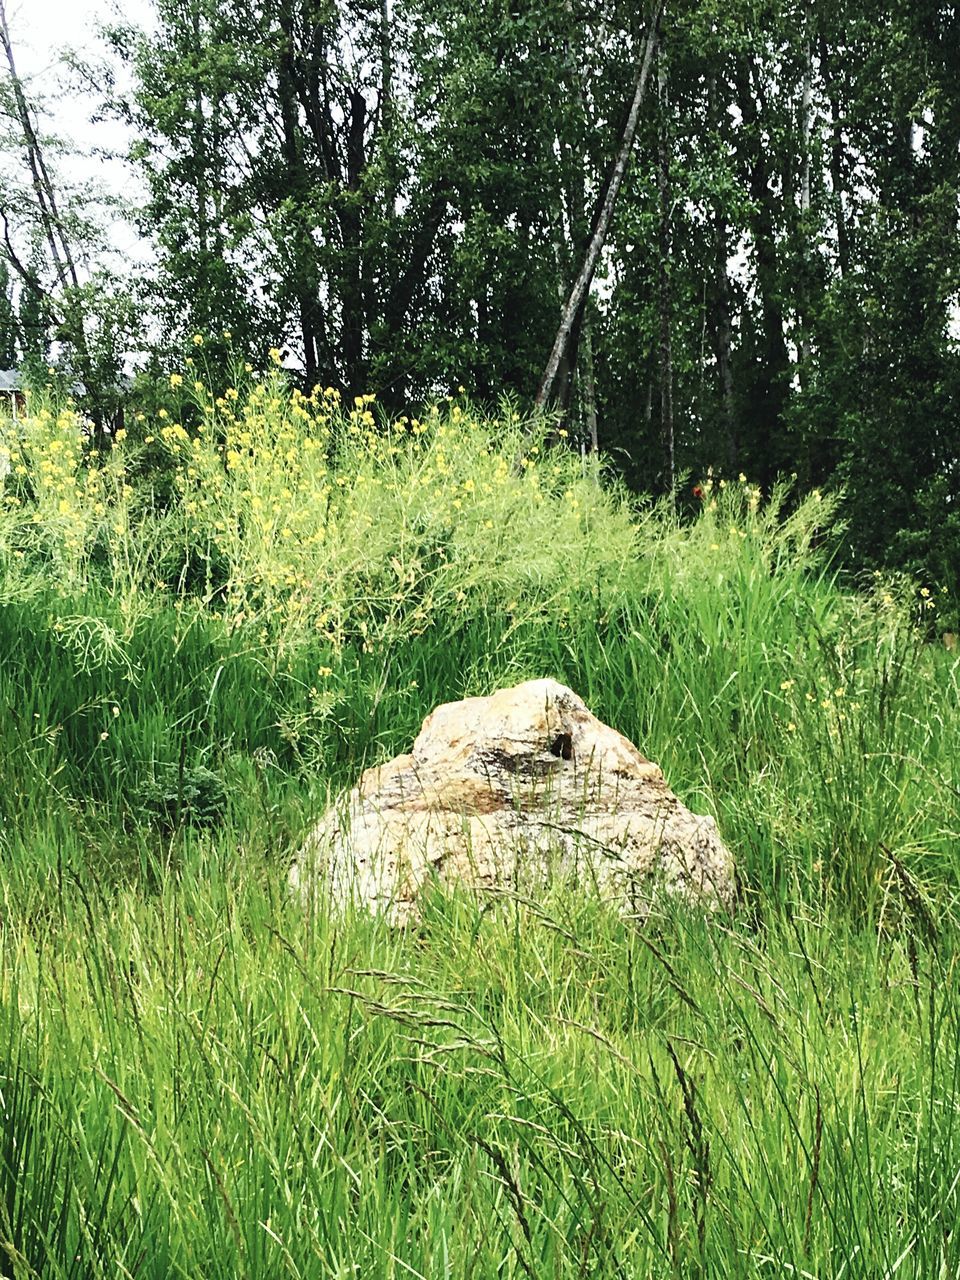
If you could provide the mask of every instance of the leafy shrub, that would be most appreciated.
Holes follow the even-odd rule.
[[[222,776],[202,765],[185,766],[180,764],[157,762],[133,790],[132,800],[135,812],[141,815],[147,815],[164,830],[172,831],[183,825],[206,826],[215,825],[223,819],[227,803],[227,792]]]

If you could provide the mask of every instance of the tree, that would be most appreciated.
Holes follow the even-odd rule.
[[[9,268],[5,261],[0,260],[0,368],[9,369],[15,366],[17,359],[17,320]]]
[[[591,284],[608,235],[614,210],[630,157],[657,43],[662,0],[655,0],[632,100],[618,148],[601,198],[598,203],[584,257],[563,309],[561,320],[540,384],[535,401],[536,408],[541,410],[552,404],[561,366],[564,370],[560,399],[564,408],[568,404],[570,382],[576,365],[576,349]]]
[[[821,47],[828,57],[829,172],[839,174],[834,202],[836,269],[823,285],[814,326],[818,358],[814,377],[797,398],[795,414],[806,437],[829,442],[821,474],[834,474],[846,487],[847,557],[860,568],[891,562],[931,580],[956,585],[960,578],[960,546],[945,537],[960,490],[960,352],[950,330],[957,291],[956,264],[960,250],[960,96],[953,72],[960,49],[956,26],[943,6],[930,2],[904,11],[877,1],[857,6],[855,21],[842,24],[840,14],[823,6]],[[845,119],[856,133],[856,151],[835,126]],[[856,183],[844,178],[856,169]]]
[[[884,558],[919,566],[931,511],[955,501],[957,352],[950,325],[956,302],[960,44],[948,5],[926,0],[904,11],[883,0],[677,0],[650,19],[624,0],[597,5],[568,0],[478,0],[467,7],[448,0],[158,0],[155,31],[116,35],[138,78],[130,115],[142,139],[133,158],[151,186],[144,226],[161,248],[154,290],[171,345],[200,328],[214,345],[224,329],[250,354],[284,344],[306,382],[329,381],[348,396],[375,389],[392,410],[464,383],[486,400],[505,392],[563,409],[583,440],[607,448],[636,488],[672,488],[685,472],[744,472],[767,487],[794,472],[801,484],[846,483],[850,561]],[[658,111],[641,109],[659,43]]]
[[[102,239],[102,227],[90,217],[93,203],[88,192],[74,194],[58,183],[49,155],[56,148],[42,135],[36,109],[19,74],[4,0],[0,0],[0,38],[7,74],[0,87],[0,112],[6,124],[5,149],[20,154],[21,171],[8,167],[0,184],[0,223],[4,261],[19,279],[22,352],[27,367],[46,357],[52,340],[59,344],[63,370],[69,382],[80,381],[81,404],[101,441],[119,407],[119,350],[114,331],[104,318],[118,313],[119,295],[104,271],[96,266],[88,250]]]

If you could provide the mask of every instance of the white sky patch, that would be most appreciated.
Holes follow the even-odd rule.
[[[67,48],[88,63],[103,62],[106,52],[98,36],[98,27],[119,21],[146,27],[152,25],[152,5],[148,0],[54,0],[8,0],[7,13],[18,71],[25,84],[29,101],[42,103],[41,132],[63,140],[66,153],[55,157],[55,169],[69,184],[95,184],[109,196],[135,205],[142,197],[142,189],[123,159],[133,139],[132,132],[116,120],[92,120],[99,104],[92,92],[79,93],[75,75],[66,70],[62,55]],[[129,220],[119,211],[108,219],[107,240],[117,260],[112,264],[116,269],[124,261],[149,259],[152,250],[140,241]]]

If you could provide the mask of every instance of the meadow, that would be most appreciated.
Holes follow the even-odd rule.
[[[704,477],[680,505],[634,501],[601,466],[505,406],[492,419],[457,397],[393,423],[369,400],[289,391],[278,369],[261,382],[242,369],[224,397],[206,391],[201,344],[170,384],[170,407],[129,425],[102,456],[91,449],[69,404],[36,396],[19,431],[7,430],[0,539],[0,1277],[227,1278],[797,1277],[921,1280],[960,1275],[960,1002],[955,977],[960,909],[960,659],[939,641],[938,615],[948,604],[937,583],[841,579],[831,565],[838,511],[830,495],[762,494],[745,479]],[[542,900],[435,895],[419,927],[401,933],[366,915],[309,914],[286,893],[286,870],[309,824],[362,767],[405,749],[435,704],[545,674],[564,681],[651,757],[690,808],[714,815],[739,864],[739,903],[731,916],[711,919],[665,901],[642,927],[609,914],[574,886],[557,886]]]

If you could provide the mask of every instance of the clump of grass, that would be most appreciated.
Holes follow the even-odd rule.
[[[592,465],[530,433],[510,408],[489,420],[464,402],[445,402],[411,421],[383,423],[369,400],[342,408],[331,393],[291,394],[277,374],[215,402],[197,377],[190,426],[170,411],[102,458],[88,456],[77,421],[52,408],[28,428],[9,477],[0,527],[0,701],[0,1058],[0,1274],[19,1276],[584,1276],[952,1275],[960,1269],[956,1208],[960,1010],[952,984],[960,877],[960,662],[916,625],[931,608],[913,586],[878,581],[856,594],[836,582],[823,551],[836,517],[832,501],[703,480],[697,515],[631,502]],[[283,891],[287,861],[320,808],[367,763],[404,749],[436,703],[542,674],[563,679],[661,765],[690,806],[715,814],[741,868],[743,906],[734,920],[703,922],[668,903],[639,931],[557,886],[539,902],[435,895],[416,934],[395,934],[370,917],[305,918]],[[138,450],[164,448],[174,471],[161,504],[145,481]]]
[[[227,790],[221,775],[202,765],[188,765],[182,760],[178,762],[154,762],[132,793],[132,800],[138,815],[152,820],[168,831],[176,830],[183,823],[205,826],[218,824],[224,817],[227,804]]]
[[[509,408],[490,421],[465,402],[447,401],[410,420],[383,421],[368,396],[347,408],[330,392],[291,393],[277,372],[214,401],[197,378],[190,429],[170,416],[140,426],[141,448],[168,450],[178,502],[161,509],[127,481],[138,468],[130,440],[119,440],[109,458],[86,457],[76,418],[45,405],[26,428],[14,472],[18,490],[7,510],[7,655],[0,669],[12,705],[29,707],[35,745],[80,807],[91,794],[136,811],[144,762],[205,761],[216,774],[227,760],[267,752],[285,775],[343,785],[371,758],[406,748],[423,715],[436,703],[529,676],[556,675],[660,761],[680,793],[722,819],[748,878],[780,893],[835,891],[875,915],[892,885],[891,850],[920,880],[953,875],[950,835],[956,828],[953,768],[916,765],[944,751],[957,715],[934,697],[933,655],[923,643],[907,588],[881,583],[867,596],[840,591],[824,558],[836,504],[817,492],[789,505],[783,488],[765,502],[748,482],[701,482],[699,517],[681,521],[668,505],[639,507],[574,453],[548,445]],[[59,502],[66,501],[84,531],[66,577]],[[51,672],[45,692],[34,687],[33,669]]]
[[[60,405],[46,397],[32,400],[30,412],[6,435],[11,466],[2,491],[2,518],[0,522],[0,554],[11,577],[30,577],[30,569],[45,569],[65,590],[75,590],[86,581],[98,540],[109,538],[113,545],[129,532],[129,504],[132,492],[126,481],[124,452],[117,448],[102,459],[88,444],[80,418],[69,401]]]
[[[767,1275],[774,1263],[782,1272],[876,1277],[898,1263],[902,1275],[950,1274],[960,1261],[953,1233],[958,1097],[954,1066],[960,1023],[949,975],[953,942],[912,930],[882,942],[828,910],[773,917],[761,936],[740,925],[717,927],[670,908],[640,932],[585,900],[560,891],[535,905],[438,897],[417,935],[393,934],[368,917],[308,921],[283,897],[257,851],[227,858],[205,838],[146,896],[136,890],[106,891],[87,877],[67,878],[43,948],[36,930],[5,933],[3,1041],[30,1070],[2,1081],[6,1117],[40,1127],[35,1141],[5,1148],[2,1182],[15,1187],[12,1243],[39,1274],[187,1275],[452,1274],[453,1258],[471,1258],[472,1275]]]
[[[333,391],[288,394],[278,374],[247,392],[213,402],[201,398],[195,432],[173,423],[159,429],[175,464],[185,541],[204,550],[211,573],[222,581],[213,591],[230,620],[265,625],[285,646],[319,635],[338,653],[351,640],[369,648],[425,631],[439,620],[468,619],[479,600],[514,617],[553,616],[569,598],[597,585],[614,592],[635,555],[635,530],[625,499],[614,488],[601,486],[571,451],[546,451],[543,431],[533,433],[511,410],[492,422],[464,403],[434,405],[418,419],[377,420],[369,396],[345,410]]]

